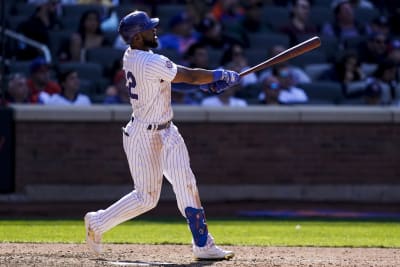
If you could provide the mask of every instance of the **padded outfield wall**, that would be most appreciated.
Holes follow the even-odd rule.
[[[279,107],[254,106],[245,108],[211,108],[174,106],[175,122],[184,138],[189,150],[192,168],[196,176],[203,201],[241,200],[338,201],[355,202],[400,203],[400,110],[395,108],[331,106],[301,106]],[[130,119],[130,106],[95,106],[82,108],[14,105],[15,133],[15,194],[33,201],[93,201],[114,200],[131,190],[132,183],[122,145],[121,127]],[[173,200],[174,196],[170,186],[166,184],[163,189],[161,199]]]

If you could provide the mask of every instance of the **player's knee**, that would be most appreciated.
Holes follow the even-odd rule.
[[[158,192],[148,192],[143,195],[143,197],[142,206],[147,209],[152,209],[156,207],[158,203],[160,195],[160,193]]]

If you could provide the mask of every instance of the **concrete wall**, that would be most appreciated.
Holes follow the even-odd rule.
[[[369,107],[347,107],[307,106],[275,107],[255,106],[242,109],[219,108],[183,107],[175,106],[175,121],[188,146],[193,171],[197,177],[202,200],[236,200],[263,199],[368,202],[400,202],[400,110],[393,108]],[[16,169],[15,174],[16,192],[34,200],[95,200],[114,199],[131,190],[132,183],[122,146],[121,128],[129,118],[131,110],[129,106],[97,106],[85,108],[54,107],[15,105]],[[165,186],[161,199],[174,199],[170,186]]]

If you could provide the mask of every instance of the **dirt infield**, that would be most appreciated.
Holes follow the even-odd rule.
[[[239,246],[223,247],[235,251],[236,257],[229,261],[209,262],[205,261],[197,262],[193,260],[190,247],[186,245],[128,245],[104,244],[105,253],[99,258],[88,252],[85,244],[37,244],[3,243],[0,246],[0,266],[127,266],[308,266],[366,266],[370,267],[381,266],[400,266],[400,249],[362,248],[324,248],[302,247],[259,247]]]

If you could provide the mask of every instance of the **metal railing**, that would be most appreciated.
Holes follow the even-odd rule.
[[[50,50],[49,50],[48,46],[29,38],[24,35],[8,29],[5,29],[4,32],[7,36],[18,40],[36,48],[42,51],[43,54],[46,61],[46,62],[51,63],[52,59]],[[1,32],[2,28],[0,25],[0,30]]]

